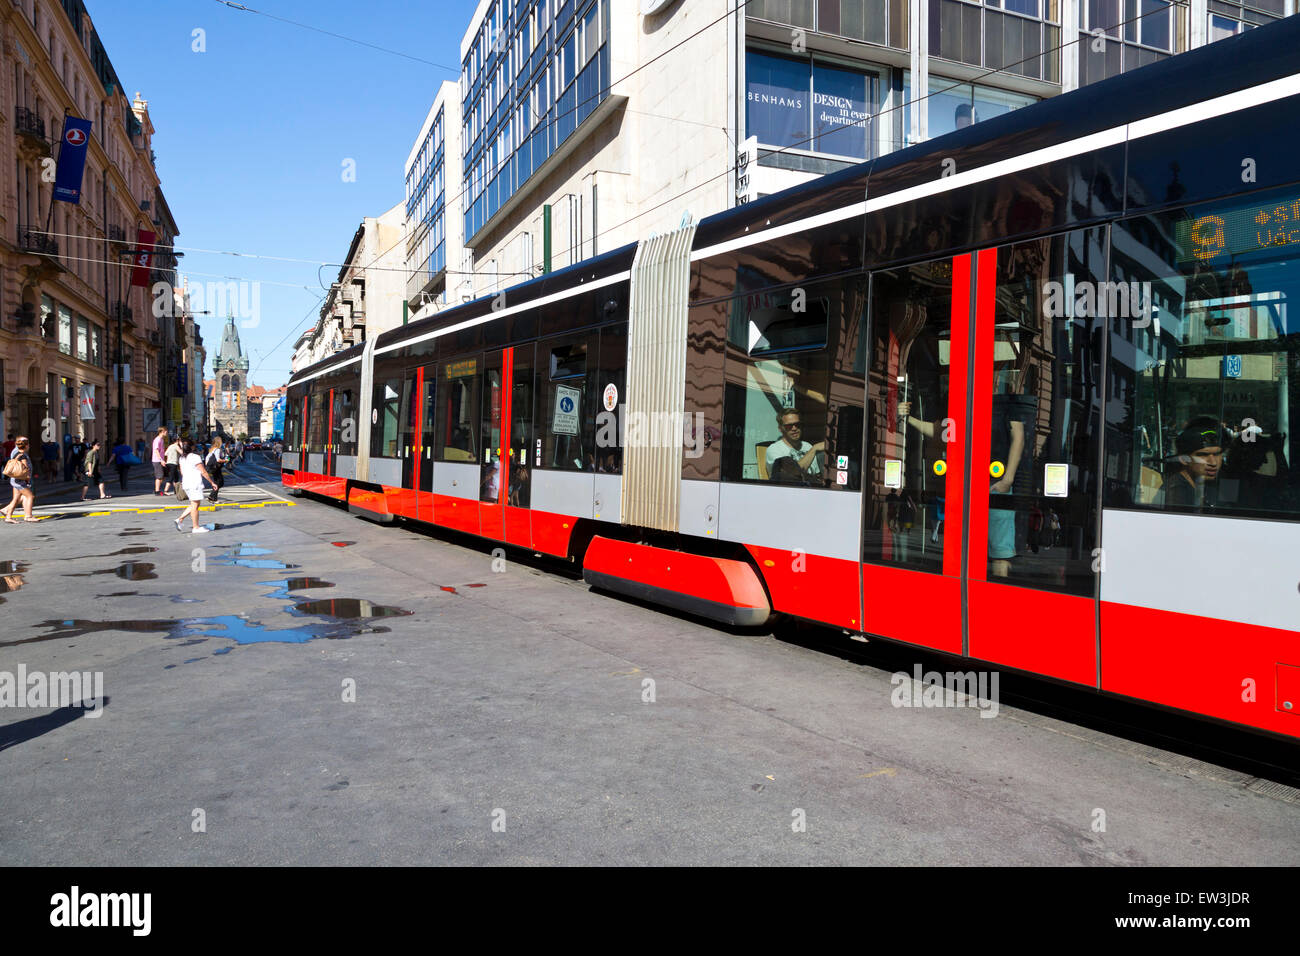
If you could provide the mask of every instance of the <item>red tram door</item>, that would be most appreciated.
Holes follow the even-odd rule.
[[[511,351],[487,353],[481,371],[481,447],[479,453],[480,477],[479,481],[480,519],[481,535],[498,540],[505,540],[505,505],[508,495],[509,470],[505,453],[509,446],[509,374],[511,362]]]
[[[969,375],[971,391],[966,534],[966,655],[1086,685],[1096,685],[1098,652],[1096,589],[1093,546],[1096,534],[1100,412],[1097,319],[1051,303],[1053,289],[1063,294],[1085,280],[1088,257],[1104,248],[1094,232],[1083,231],[980,251],[974,258],[976,272]]]
[[[963,651],[962,585],[968,340],[973,259],[967,255],[874,272],[871,278],[871,357],[868,375],[868,452],[863,507],[863,630],[869,633],[958,655]]]

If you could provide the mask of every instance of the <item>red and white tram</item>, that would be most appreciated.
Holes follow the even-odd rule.
[[[580,562],[587,581],[727,622],[761,624],[773,612],[969,658],[1294,738],[1300,735],[1300,478],[1290,413],[1300,414],[1300,313],[1289,313],[1293,289],[1300,305],[1300,172],[1288,145],[1300,141],[1300,23],[1293,18],[947,135],[601,256],[383,334],[292,377],[282,467],[285,487],[334,499],[373,519],[418,521]]]

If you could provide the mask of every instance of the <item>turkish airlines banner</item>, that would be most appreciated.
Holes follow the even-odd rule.
[[[57,165],[53,199],[79,205],[87,149],[92,121],[66,115]]]
[[[156,236],[154,232],[138,229],[134,259],[134,267],[131,279],[131,286],[148,287],[151,257]]]

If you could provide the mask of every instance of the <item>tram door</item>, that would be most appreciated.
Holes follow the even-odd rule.
[[[891,638],[1087,684],[1096,684],[1096,541],[1100,418],[1101,331],[1095,308],[1077,296],[1087,287],[1103,288],[1105,233],[1095,228],[871,274],[872,356],[868,382],[868,438],[870,478],[864,485],[863,630]]]
[[[417,519],[431,523],[434,521],[433,490],[434,449],[436,418],[435,394],[437,377],[437,365],[428,365],[417,370],[416,388],[419,404],[417,416],[416,497]]]
[[[960,655],[963,643],[962,588],[968,329],[971,293],[972,257],[967,255],[874,272],[871,277],[870,320],[871,333],[867,391],[867,452],[864,463],[863,540],[863,631]]]
[[[481,535],[495,539],[505,539],[505,505],[508,494],[509,469],[505,452],[509,447],[508,373],[510,364],[510,351],[488,352],[480,371],[482,438],[479,461],[480,468],[479,489]]]
[[[533,406],[535,345],[530,343],[510,349],[509,367],[507,460],[509,468],[505,498],[505,538],[509,543],[531,548],[531,484],[534,442]]]
[[[1113,311],[1096,298],[1106,295],[1105,230],[1091,229],[985,250],[977,254],[970,376],[971,393],[966,572],[967,634],[965,653],[973,657],[1088,685],[1097,684],[1097,588],[1102,556],[1096,550],[1100,453],[1101,327]]]

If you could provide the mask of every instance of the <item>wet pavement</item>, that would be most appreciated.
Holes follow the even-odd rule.
[[[1293,862],[1300,837],[1297,793],[1244,774],[1003,704],[995,720],[973,708],[897,709],[889,671],[760,632],[732,632],[601,594],[512,554],[496,574],[490,549],[365,522],[306,499],[296,507],[204,514],[212,534],[178,534],[167,513],[5,527],[0,537],[0,704],[6,672],[102,672],[104,711],[97,719],[49,720],[52,711],[0,705],[0,864],[861,863],[1256,865]],[[791,829],[796,810],[806,819],[806,831]],[[115,589],[118,576],[141,586]]]

